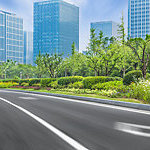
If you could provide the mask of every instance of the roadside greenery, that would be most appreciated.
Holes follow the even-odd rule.
[[[119,97],[130,98],[134,98],[145,101],[146,103],[150,103],[150,38],[148,34],[145,39],[138,38],[132,39],[133,38],[125,39],[124,17],[122,15],[121,21],[118,32],[118,37],[110,37],[112,38],[105,37],[101,31],[97,34],[94,29],[91,29],[90,41],[88,45],[86,55],[76,51],[75,44],[74,42],[71,48],[72,52],[71,55],[66,58],[63,58],[63,54],[42,54],[39,52],[34,66],[30,65],[25,65],[16,63],[9,60],[5,63],[4,62],[0,64],[0,88],[18,88],[38,90],[43,89],[49,91],[53,90],[57,90],[66,92],[70,92],[78,94],[92,94],[102,96],[107,96],[113,98]]]

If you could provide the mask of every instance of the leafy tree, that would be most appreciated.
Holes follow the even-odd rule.
[[[123,69],[122,67],[123,72],[123,76],[125,76],[126,70],[126,52],[125,47],[126,49],[125,44],[125,35],[126,37],[125,31],[124,16],[123,12],[122,11],[121,24],[117,27],[119,27],[118,32],[118,37],[121,43],[121,47],[123,50],[123,55],[122,59]]]
[[[43,55],[43,60],[44,66],[48,72],[51,78],[55,78],[56,77],[58,73],[59,67],[61,65],[62,61],[63,60],[62,55],[59,55],[55,53],[54,55],[48,55],[50,54]]]
[[[142,67],[141,68],[143,75],[144,78],[146,78],[146,75],[149,62],[150,56],[150,35],[146,35],[146,36],[145,40],[141,38],[136,38],[132,39],[132,38],[127,41],[127,46],[131,48],[133,51],[135,55],[138,59],[140,64],[141,64]]]
[[[35,63],[37,66],[37,68],[36,73],[38,78],[41,78],[42,76],[46,71],[45,66],[44,68],[43,55],[42,57],[41,52],[39,52],[39,54],[36,59]]]

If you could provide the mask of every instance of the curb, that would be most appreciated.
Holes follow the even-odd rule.
[[[13,91],[20,92],[29,93],[36,94],[45,95],[59,97],[73,99],[78,100],[82,100],[88,102],[94,102],[104,104],[113,105],[118,106],[131,108],[136,109],[150,111],[150,105],[146,104],[138,104],[134,103],[126,102],[111,100],[104,99],[92,98],[87,97],[73,96],[69,95],[57,94],[42,92],[27,91],[19,90],[11,90],[7,89],[7,91]]]

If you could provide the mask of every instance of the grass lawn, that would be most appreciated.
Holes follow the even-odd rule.
[[[57,94],[71,95],[74,96],[88,97],[95,98],[104,99],[111,100],[120,101],[129,102],[136,103],[145,104],[143,101],[134,99],[126,98],[111,98],[106,96],[102,96],[93,94],[78,94],[71,92],[61,91],[54,89],[53,89],[49,91],[48,91],[44,89],[39,90],[29,89],[23,89],[19,88],[21,89],[17,88],[10,88],[8,89],[16,90],[31,91],[39,92],[43,92]]]

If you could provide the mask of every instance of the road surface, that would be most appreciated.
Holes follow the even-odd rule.
[[[44,95],[33,94],[3,90],[0,90],[0,150],[77,150],[145,150],[150,150],[150,112],[142,111],[114,106],[78,101],[80,100],[69,100],[69,99],[53,97]]]

